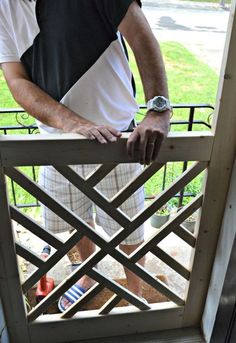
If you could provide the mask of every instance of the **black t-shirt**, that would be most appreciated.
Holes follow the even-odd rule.
[[[132,77],[126,58],[121,36],[118,31],[118,27],[133,0],[38,0],[34,2],[23,0],[1,0],[0,7],[0,16],[4,18],[0,23],[0,63],[15,60],[21,61],[25,67],[32,81],[54,98],[88,119],[103,124],[108,124],[120,130],[127,128],[138,108],[133,96]],[[56,132],[54,129],[39,125],[48,132]]]

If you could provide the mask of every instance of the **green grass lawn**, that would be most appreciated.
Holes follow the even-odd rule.
[[[178,43],[174,42],[165,42],[160,45],[165,59],[171,103],[209,103],[214,105],[217,91],[218,77],[216,73],[208,66],[202,62],[184,47]],[[0,107],[17,107],[17,105],[10,95],[2,75],[0,73],[0,88],[1,92]],[[161,191],[163,175],[162,170],[146,183],[146,195],[156,194]],[[137,89],[137,97],[138,103],[143,104],[144,100],[142,87],[138,72],[135,63],[133,55],[130,53],[130,62],[132,70],[135,76]],[[182,163],[168,163],[167,176],[167,180],[166,184],[168,185],[178,176],[182,174]],[[9,116],[5,115],[0,117],[0,125],[16,125],[15,116]],[[201,185],[201,177],[199,177],[188,186],[187,191],[199,192]],[[173,120],[186,119],[189,113],[185,110],[174,111]],[[211,111],[207,110],[198,110],[196,114],[196,118],[206,120]],[[26,202],[33,200],[23,193],[19,188],[17,194],[20,203],[24,197]],[[171,130],[186,130],[186,126],[173,128]],[[138,120],[142,119],[143,114],[138,114]],[[200,130],[207,128],[200,126],[195,129]]]

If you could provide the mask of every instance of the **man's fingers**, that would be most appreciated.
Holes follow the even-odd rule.
[[[143,137],[141,136],[139,144],[139,152],[140,162],[141,164],[145,164],[146,162],[146,152],[147,148],[148,138],[144,136]]]
[[[90,130],[90,131],[97,140],[99,143],[103,144],[107,143],[107,141],[103,136],[98,129],[94,128]]]
[[[156,140],[155,143],[155,148],[153,152],[152,161],[155,161],[157,158],[161,145],[163,141],[164,137],[159,135]]]
[[[84,129],[80,129],[79,131],[78,129],[78,133],[91,140],[94,140],[95,138],[95,136],[89,131]]]
[[[146,137],[140,140],[140,159],[141,163],[144,163],[148,165],[153,161],[156,160],[158,154],[164,137],[160,132],[153,132],[153,134],[149,135],[149,132],[146,132]]]
[[[134,151],[137,149],[134,149],[138,146],[139,142],[139,133],[136,131],[134,131],[130,136],[127,142],[127,150],[128,154],[131,158],[134,157]]]
[[[122,137],[122,133],[115,129],[114,129],[108,125],[98,125],[94,123],[88,121],[88,122],[77,125],[76,125],[68,132],[72,132],[80,134],[89,139],[92,140],[96,139],[99,143],[104,144],[110,142],[116,142],[118,137]]]
[[[99,143],[104,144],[108,142],[113,142],[117,141],[117,137],[120,137],[122,134],[118,131],[108,126],[99,126],[93,125],[95,126],[90,125],[86,125],[86,126],[79,128],[79,130],[77,132],[81,134],[87,138],[92,140],[95,139],[96,139]]]
[[[121,137],[122,133],[119,131],[118,131],[115,129],[109,126],[109,127],[106,128],[113,134],[113,135],[117,137]]]
[[[153,142],[149,141],[146,146],[146,151],[145,162],[148,166],[153,160],[153,159],[155,148],[155,142]]]
[[[98,130],[106,140],[106,141],[113,142],[117,141],[117,134],[113,133],[115,134],[112,133],[110,128],[103,127],[99,127]]]

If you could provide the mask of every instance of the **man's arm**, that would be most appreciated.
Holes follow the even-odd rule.
[[[138,67],[143,85],[146,101],[150,100],[155,96],[161,95],[168,98],[168,92],[166,74],[162,57],[159,45],[153,34],[149,25],[142,11],[135,0],[131,5],[119,27],[119,30],[125,38],[133,51]],[[127,145],[128,151],[131,156],[138,154],[141,163],[147,164],[156,159],[158,153],[163,139],[167,136],[169,128],[170,112],[168,109],[167,111],[160,113],[149,111],[143,120],[130,136]]]
[[[29,78],[23,66],[19,61],[15,63],[2,63],[2,69],[10,90],[16,101],[30,114],[40,121],[49,126],[57,128],[65,132],[78,133],[90,139],[96,139],[101,143],[113,142],[116,141],[117,137],[120,137],[121,133],[109,126],[99,126],[81,117],[80,116],[52,98],[37,86],[29,80]]]

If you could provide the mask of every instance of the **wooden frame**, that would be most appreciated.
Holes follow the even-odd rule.
[[[6,185],[2,167],[0,169],[0,184],[1,198],[0,215],[1,221],[0,240],[1,244],[0,253],[0,291],[2,303],[9,335],[11,339],[20,335],[21,339],[26,343],[30,342],[27,324],[25,307],[23,301],[19,276],[16,257],[14,240],[12,230],[10,215],[7,200]]]
[[[94,141],[89,141],[78,135],[71,134],[64,134],[60,135],[42,135],[0,136],[1,157],[4,167],[8,167],[28,165],[46,165],[50,162],[53,165],[58,165],[88,164],[95,160],[98,164],[114,163],[114,155],[119,163],[137,162],[139,160],[135,159],[131,160],[127,154],[126,149],[126,145],[128,134],[123,134],[123,138],[114,144],[99,145]],[[157,162],[164,163],[170,161],[209,161],[211,154],[213,139],[213,135],[208,132],[186,132],[184,133],[177,132],[171,133],[164,143],[158,157]]]
[[[40,343],[42,338],[42,332],[47,332],[45,339],[45,343],[49,343],[56,342],[58,336],[62,342],[74,341],[78,341],[85,339],[104,339],[104,327],[106,337],[116,336],[120,335],[147,332],[151,332],[160,330],[173,329],[181,326],[182,317],[183,311],[183,307],[177,307],[170,303],[161,303],[163,304],[152,305],[152,310],[142,312],[138,312],[134,307],[130,307],[126,312],[121,311],[121,309],[114,310],[112,314],[104,316],[98,316],[97,311],[91,311],[85,314],[81,312],[72,319],[68,320],[59,320],[59,316],[55,315],[51,316],[44,316],[29,325],[29,331],[32,342],[36,343]]]
[[[46,231],[36,222],[22,213],[13,206],[9,207],[8,211],[14,219],[23,225],[56,248],[57,252],[46,262],[34,253],[19,243],[16,244],[16,253],[25,258],[39,268],[22,286],[24,292],[34,285],[44,273],[48,271],[85,233],[102,249],[94,254],[62,283],[44,300],[27,315],[28,319],[32,324],[25,323],[26,333],[28,328],[30,335],[34,335],[34,329],[39,327],[33,323],[41,323],[42,317],[36,318],[55,300],[85,272],[98,282],[90,291],[61,316],[50,316],[53,326],[61,318],[67,318],[74,316],[72,322],[64,322],[66,326],[75,323],[78,317],[81,323],[81,316],[75,315],[80,306],[106,286],[116,293],[99,311],[95,311],[92,316],[98,317],[97,321],[100,322],[104,315],[112,311],[111,317],[116,323],[117,331],[112,327],[113,334],[133,332],[119,326],[120,316],[114,315],[117,311],[113,308],[123,297],[141,310],[150,310],[142,315],[152,312],[152,330],[165,329],[165,312],[172,318],[171,328],[181,327],[181,319],[184,309],[184,300],[175,294],[164,284],[155,279],[136,263],[139,259],[149,250],[164,261],[174,270],[188,280],[191,272],[155,245],[172,231],[193,247],[197,239],[181,226],[182,221],[202,205],[202,195],[181,211],[168,223],[163,228],[159,234],[155,235],[135,253],[128,257],[114,247],[146,220],[153,213],[207,167],[213,141],[212,135],[208,133],[187,133],[186,135],[170,134],[162,148],[158,161],[144,170],[142,174],[130,183],[112,199],[108,201],[97,191],[93,187],[120,162],[136,162],[130,161],[125,148],[127,139],[127,135],[116,144],[109,144],[105,147],[97,145],[101,151],[94,157],[92,148],[90,157],[91,142],[85,139],[65,136],[49,137],[45,140],[45,136],[21,137],[0,138],[1,160],[5,174],[43,202],[65,220],[70,222],[76,229],[78,225],[79,232],[75,233],[65,244]],[[54,164],[56,169],[90,197],[126,229],[118,234],[108,243],[72,213],[45,193],[37,184],[12,167],[28,165],[34,150],[34,157],[30,164]],[[189,160],[192,153],[192,159],[197,159],[203,162],[196,163],[169,187],[158,196],[150,206],[131,220],[122,214],[117,208],[168,160],[178,161]],[[107,253],[111,255],[177,304],[177,306],[170,302],[165,305],[167,313],[161,305],[158,307],[147,305],[138,298],[108,278],[98,272],[94,267]],[[86,178],[82,179],[68,167],[62,167],[62,163],[102,163],[107,162]],[[135,307],[118,310],[124,317],[129,314],[133,319],[134,323],[141,318]],[[76,339],[93,338],[89,335],[77,334]],[[48,325],[40,324],[41,330],[48,330]],[[45,155],[44,150],[50,150],[49,155]],[[159,325],[157,328],[155,317],[158,318]],[[67,156],[73,145],[74,150]],[[58,154],[60,150],[60,161],[58,161]],[[117,156],[115,165],[113,156]],[[147,329],[140,327],[141,332]],[[28,150],[22,154],[22,149]],[[99,333],[93,333],[98,337]]]

